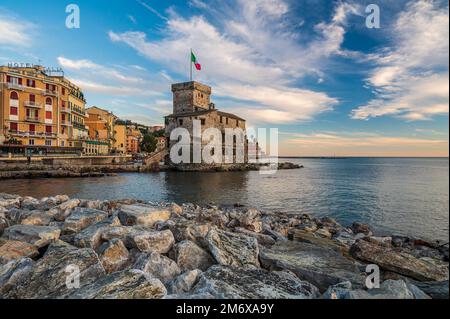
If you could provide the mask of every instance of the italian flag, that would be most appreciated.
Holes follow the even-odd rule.
[[[191,50],[191,62],[194,63],[196,69],[200,71],[201,69],[201,64],[197,62],[197,59],[193,52]]]

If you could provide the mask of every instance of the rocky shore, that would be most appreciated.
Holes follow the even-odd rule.
[[[363,299],[385,298],[414,299],[448,298],[449,244],[399,236],[381,237],[374,235],[368,225],[356,222],[349,227],[344,227],[331,218],[316,218],[303,214],[288,214],[276,212],[263,212],[249,207],[219,207],[212,205],[201,207],[194,204],[152,203],[133,200],[102,201],[71,199],[64,195],[39,199],[0,193],[0,298],[9,299],[38,298],[153,298],[180,299],[230,298]],[[377,264],[381,271],[380,288],[366,289],[366,268],[368,264]],[[72,274],[79,274],[73,281]]]
[[[126,165],[122,164],[120,165],[76,166],[54,167],[53,166],[33,165],[27,168],[17,167],[0,168],[0,180],[9,179],[51,178],[68,178],[91,177],[97,177],[112,176],[118,173],[144,173],[174,170],[178,171],[178,169],[164,165],[160,165],[140,166],[132,164]],[[266,165],[256,164],[246,164],[224,167],[218,167],[202,169],[201,171],[206,172],[254,171],[259,170]],[[303,166],[287,162],[277,164],[279,170],[304,168]],[[191,171],[199,171],[197,168]]]

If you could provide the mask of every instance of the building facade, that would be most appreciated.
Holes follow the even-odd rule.
[[[108,149],[107,153],[112,153],[116,152],[115,146],[116,144],[116,138],[115,123],[118,118],[111,112],[107,110],[94,106],[86,110],[87,114],[87,118],[85,121],[85,123],[88,128],[89,139],[102,142],[108,144]]]
[[[244,163],[248,161],[248,142],[245,134],[246,124],[246,120],[233,114],[219,111],[211,101],[211,87],[197,82],[187,82],[172,85],[173,99],[173,113],[165,117],[165,133],[166,141],[169,151],[178,141],[170,141],[170,134],[174,128],[186,128],[192,138],[193,134],[194,121],[200,124],[202,133],[209,128],[216,128],[220,130],[222,134],[222,154],[225,154],[225,128],[234,129],[239,128],[244,132],[243,139],[243,153]],[[205,165],[204,161],[198,164],[191,164],[194,160],[193,153],[193,141],[191,138],[190,145],[190,164],[183,163],[176,166],[182,166],[187,169],[191,168],[196,169],[196,166],[221,166],[225,165],[225,159],[223,156],[219,165]],[[238,149],[235,138],[233,141],[233,164],[237,164],[236,157]],[[201,140],[201,148],[203,149],[208,142]],[[173,164],[169,159],[169,164]]]
[[[79,145],[71,144],[72,132],[72,126],[69,105],[70,91],[77,87],[60,74],[56,76],[52,75],[42,66],[26,65],[28,66],[0,66],[0,145],[3,153],[38,154],[42,155],[50,153],[81,153],[82,149]]]

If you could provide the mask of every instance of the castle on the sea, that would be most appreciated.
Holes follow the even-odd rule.
[[[172,84],[173,100],[173,113],[165,117],[165,130],[169,153],[171,149],[178,141],[170,141],[170,134],[174,128],[184,128],[188,130],[191,137],[193,135],[194,120],[200,121],[202,134],[207,128],[216,128],[220,130],[222,134],[222,157],[225,152],[225,129],[229,128],[232,129],[241,128],[245,133],[246,125],[246,120],[234,114],[223,112],[217,109],[214,103],[211,102],[211,87],[194,81]],[[234,137],[233,144],[233,164],[226,164],[222,159],[222,163],[206,164],[202,159],[201,163],[193,164],[193,139],[191,139],[190,156],[190,163],[182,163],[180,168],[189,169],[209,168],[220,166],[235,165],[236,161],[236,137]],[[248,162],[248,144],[247,137],[244,135],[244,163]],[[203,139],[201,143],[202,149],[207,143]]]

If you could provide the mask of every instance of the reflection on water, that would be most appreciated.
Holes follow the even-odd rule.
[[[273,175],[261,175],[257,172],[232,172],[210,173],[188,172],[166,172],[147,174],[122,174],[118,176],[102,178],[13,180],[0,181],[0,192],[5,192],[40,197],[58,194],[67,194],[73,197],[96,199],[134,198],[152,201],[163,201],[228,204],[240,203],[268,210],[309,213],[320,216],[330,215],[345,225],[356,220],[368,222],[379,230],[436,239],[448,239],[449,184],[448,159],[391,159],[350,158],[337,160],[317,159],[301,159],[292,161],[303,164],[306,168],[299,170],[282,170]]]

